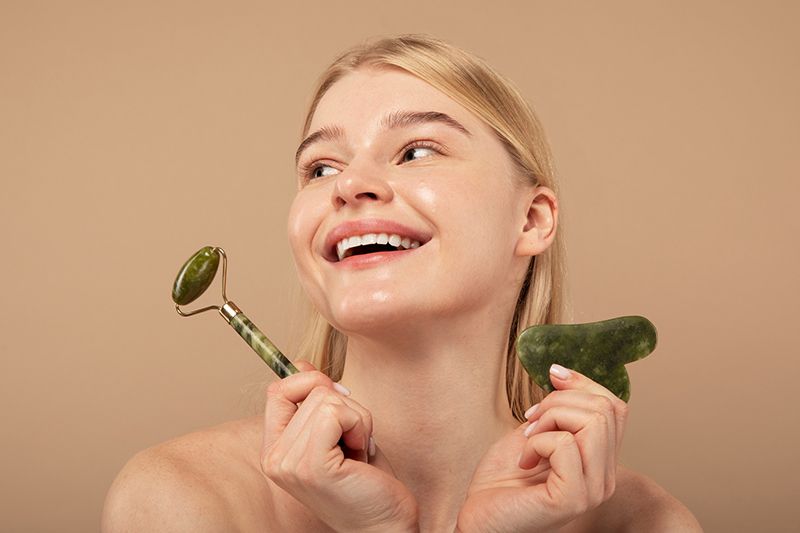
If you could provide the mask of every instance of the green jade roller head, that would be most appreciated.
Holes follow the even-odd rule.
[[[187,317],[206,311],[216,309],[233,328],[280,378],[297,373],[299,371],[248,318],[226,295],[227,257],[222,248],[207,246],[202,248],[187,260],[180,270],[175,280],[172,291],[172,299],[175,303],[178,314]],[[219,306],[209,306],[186,313],[179,307],[194,301],[209,288],[219,267],[221,257],[223,266],[222,291],[223,304]]]

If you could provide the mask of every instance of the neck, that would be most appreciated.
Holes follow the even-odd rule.
[[[389,460],[397,476],[417,496],[422,530],[451,531],[475,467],[490,445],[520,424],[512,415],[507,400],[505,380],[505,360],[509,323],[497,328],[497,314],[486,312],[445,324],[438,320],[435,327],[422,325],[395,335],[385,333],[379,338],[349,336],[346,361],[341,383],[352,391],[352,398],[366,407],[373,415],[375,441]]]

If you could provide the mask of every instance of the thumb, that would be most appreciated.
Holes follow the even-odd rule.
[[[310,362],[305,360],[299,359],[293,362],[294,366],[301,372],[308,371],[313,371],[318,369]]]

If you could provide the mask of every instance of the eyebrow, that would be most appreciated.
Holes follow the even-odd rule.
[[[454,129],[469,137],[473,135],[461,123],[445,113],[432,111],[423,112],[403,111],[396,111],[385,115],[381,122],[382,131],[399,128],[403,128],[415,125],[431,123],[441,123]],[[303,152],[313,144],[318,142],[339,140],[345,137],[344,131],[339,126],[325,126],[311,134],[302,141],[296,152],[295,160],[297,165]]]

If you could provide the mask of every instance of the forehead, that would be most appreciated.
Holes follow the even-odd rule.
[[[309,132],[328,126],[341,126],[346,130],[355,129],[366,135],[376,133],[380,126],[379,122],[382,117],[393,111],[434,111],[447,114],[463,124],[470,131],[489,131],[488,127],[478,117],[446,95],[426,82],[415,76],[397,68],[368,68],[349,73],[333,84],[320,101],[316,109],[310,125]]]

